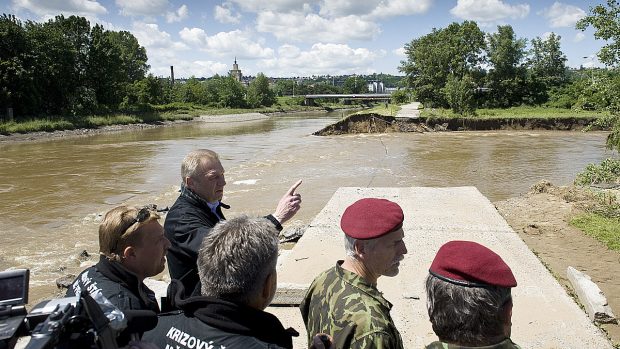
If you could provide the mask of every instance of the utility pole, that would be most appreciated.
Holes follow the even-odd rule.
[[[174,85],[174,72],[172,64],[170,67],[171,81],[171,85]]]

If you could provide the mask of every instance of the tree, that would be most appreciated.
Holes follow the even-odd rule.
[[[539,36],[532,40],[532,46],[528,63],[533,74],[542,79],[548,88],[561,85],[566,82],[567,76],[567,72],[566,63],[567,59],[561,50],[560,43],[561,37],[552,32],[547,38],[543,40]]]
[[[526,39],[517,39],[513,29],[510,25],[497,26],[498,32],[487,35],[488,47],[487,52],[488,60],[492,67],[489,71],[487,77],[487,85],[490,89],[488,105],[494,107],[509,107],[521,104],[524,93],[525,69],[523,65],[523,61],[525,54]]]
[[[466,116],[467,115],[473,115],[476,109],[474,95],[475,84],[471,76],[466,75],[460,78],[451,73],[446,84],[442,91],[451,108],[454,113]]]
[[[471,75],[484,62],[483,51],[486,45],[484,34],[474,21],[466,21],[461,24],[453,23],[443,29],[433,29],[431,33],[413,40],[405,45],[405,50],[407,57],[407,61],[402,61],[398,71],[406,73],[406,86],[412,89],[417,99],[426,105],[449,106],[441,90],[446,84],[449,75],[451,74],[460,79],[467,75]]]
[[[231,77],[221,77],[218,79],[218,89],[220,98],[218,103],[220,107],[239,108],[245,107],[245,88],[240,82],[235,79]]]
[[[609,43],[602,47],[598,54],[599,60],[603,63],[609,66],[618,66],[620,63],[620,3],[616,0],[607,0],[607,5],[598,5],[589,9],[590,13],[576,23],[576,28],[583,31],[592,26],[595,30],[594,38],[601,39]]]
[[[579,29],[584,30],[590,26],[595,28],[595,38],[604,40],[608,43],[602,47],[598,54],[600,61],[609,66],[618,68],[620,64],[620,3],[616,0],[607,0],[607,5],[598,5],[594,7],[590,7],[590,14],[578,21],[576,27]],[[616,79],[609,87],[609,97],[613,102],[610,107],[613,113],[615,120],[615,124],[607,138],[606,144],[609,149],[614,149],[620,152],[620,101],[616,94],[620,92],[620,79]]]
[[[367,86],[366,81],[356,76],[350,76],[345,79],[343,87],[343,93],[348,94],[359,94],[367,92]]]
[[[263,73],[259,73],[255,79],[249,84],[247,92],[247,99],[248,105],[252,108],[256,108],[260,106],[264,106],[268,107],[274,104],[276,101],[275,93],[270,89],[269,85],[269,81]]]
[[[35,85],[35,79],[33,75],[33,71],[30,67],[32,63],[31,49],[26,30],[22,24],[15,16],[3,14],[0,18],[0,108],[13,108],[18,119],[21,114],[31,113],[38,110],[40,103]],[[5,112],[1,109],[0,114]]]

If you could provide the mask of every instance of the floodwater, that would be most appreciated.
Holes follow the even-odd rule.
[[[492,201],[505,199],[526,192],[530,186],[544,178],[558,185],[570,183],[587,164],[612,156],[604,147],[606,133],[596,132],[525,131],[382,134],[318,137],[310,134],[343,117],[343,112],[274,116],[267,120],[226,124],[198,123],[42,142],[0,145],[0,269],[18,267],[31,269],[31,303],[50,294],[55,290],[54,279],[69,273],[77,274],[81,268],[78,256],[84,249],[92,255],[89,265],[96,261],[98,248],[97,227],[103,213],[121,203],[137,205],[155,203],[162,207],[172,205],[177,196],[180,179],[180,163],[186,153],[195,148],[209,148],[219,153],[226,172],[225,202],[233,206],[226,216],[241,214],[262,215],[273,212],[280,196],[298,179],[305,181],[298,189],[303,198],[303,207],[290,224],[307,224],[324,206],[338,187],[475,186]]]

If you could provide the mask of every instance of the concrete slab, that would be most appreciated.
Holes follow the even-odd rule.
[[[395,118],[419,118],[420,114],[420,110],[421,104],[420,102],[411,102],[413,103],[406,104],[401,106],[401,108],[396,115]]]
[[[400,274],[393,278],[381,277],[377,286],[394,305],[392,316],[403,337],[405,348],[419,348],[436,339],[431,327],[425,307],[424,280],[433,257],[440,246],[450,240],[469,240],[478,242],[494,250],[511,266],[519,284],[513,291],[514,301],[512,339],[524,348],[613,348],[599,329],[591,323],[585,314],[498,213],[492,203],[474,187],[442,188],[409,188],[340,188],[313,221],[293,250],[280,260],[278,278],[281,285],[309,285],[317,274],[330,267],[344,256],[343,237],[339,224],[341,214],[348,205],[362,197],[378,197],[393,200],[401,205],[405,213],[405,241],[409,251],[401,265]],[[306,348],[303,322],[297,308],[270,308],[269,311],[280,317],[284,324],[298,329],[302,334],[295,342],[295,348]]]

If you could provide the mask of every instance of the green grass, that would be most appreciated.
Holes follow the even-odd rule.
[[[591,236],[605,244],[610,250],[620,251],[620,219],[608,217],[594,213],[585,213],[574,217],[576,218],[571,219],[570,224],[578,228],[588,235]]]
[[[386,108],[385,103],[380,103],[373,107],[368,109],[363,109],[365,110],[354,113],[356,114],[367,114],[372,113],[381,115],[386,116],[395,116],[397,113],[401,108],[402,107],[392,104],[388,104]]]
[[[88,116],[79,119],[75,118],[58,117],[20,121],[16,121],[0,122],[0,134],[25,133],[44,131],[69,130],[79,128],[95,128],[113,125],[122,125],[140,123],[153,123],[166,121],[183,120],[189,120],[193,119],[195,115],[170,112],[161,113],[155,112],[154,112],[133,115],[119,114]]]
[[[471,118],[485,119],[524,118],[583,118],[588,119],[601,117],[607,114],[607,112],[577,110],[557,108],[537,107],[531,107],[523,106],[521,107],[515,107],[504,109],[476,109],[476,115]],[[462,117],[461,115],[453,113],[451,109],[441,109],[427,108],[422,110],[421,117],[431,117],[454,118]]]

